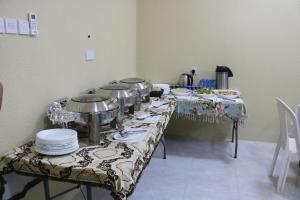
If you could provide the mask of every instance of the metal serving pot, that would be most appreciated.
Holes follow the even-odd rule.
[[[138,95],[136,91],[132,89],[130,85],[121,83],[113,83],[101,87],[94,93],[110,97],[111,98],[117,98],[120,108],[120,115],[119,117],[121,121],[124,117],[124,114],[127,112],[133,114],[134,112],[134,106],[136,102]]]
[[[66,104],[65,109],[70,112],[75,112],[81,114],[80,121],[77,122],[81,124],[86,124],[89,128],[89,139],[91,143],[97,144],[100,140],[101,126],[106,125],[113,122],[115,128],[115,123],[117,119],[119,111],[119,105],[116,98],[110,98],[96,94],[85,94],[80,96],[71,98]]]
[[[119,82],[128,85],[138,93],[138,97],[135,106],[135,110],[140,110],[141,108],[141,103],[144,102],[149,102],[150,100],[150,93],[152,90],[152,84],[149,82],[145,80],[138,78],[127,78],[122,80]]]
[[[131,87],[139,93],[140,97],[145,97],[149,96],[151,91],[152,91],[152,87],[153,87],[151,83],[143,79],[137,78],[127,78],[122,80],[119,82],[130,85]]]
[[[136,91],[132,89],[129,85],[120,83],[113,83],[115,84],[110,84],[100,87],[96,92],[96,94],[99,94],[113,98],[117,98],[120,101],[122,101],[122,103],[125,107],[129,107],[135,104],[136,99],[137,95]]]

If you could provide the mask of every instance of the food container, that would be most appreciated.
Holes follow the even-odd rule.
[[[133,114],[134,112],[134,106],[136,102],[138,95],[138,93],[133,89],[132,89],[130,85],[121,83],[113,83],[101,87],[94,93],[112,98],[117,98],[119,105],[120,109],[119,118],[121,121],[124,117],[124,114],[128,114],[126,113]]]
[[[120,83],[126,84],[130,86],[131,86],[131,88],[138,92],[138,96],[137,101],[135,105],[135,109],[138,110],[140,110],[141,103],[144,102],[149,102],[150,100],[150,93],[152,89],[152,84],[149,82],[143,79],[137,78],[128,78],[121,80]]]
[[[88,132],[89,138],[89,142],[93,144],[98,144],[100,141],[102,129],[102,126],[110,124],[109,125],[115,129],[119,110],[119,105],[116,98],[110,98],[97,94],[86,94],[80,96],[71,98],[66,104],[65,109],[70,112],[80,113],[80,120],[76,121],[79,124],[83,125],[87,125],[89,130]]]

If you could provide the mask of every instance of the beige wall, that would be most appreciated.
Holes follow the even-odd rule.
[[[137,69],[138,75],[151,79],[155,82],[176,82],[180,73],[187,71],[194,65],[201,66],[197,79],[206,77],[213,78],[216,65],[226,65],[231,67],[235,76],[230,81],[231,87],[240,89],[246,102],[249,118],[241,132],[241,137],[245,139],[271,141],[275,141],[278,135],[276,106],[275,108],[274,97],[279,96],[286,100],[288,104],[293,105],[300,102],[300,94],[299,90],[300,80],[300,2],[295,0],[185,0],[139,0],[137,4],[138,15],[137,42]],[[168,134],[180,136],[197,138],[204,135],[208,136],[212,134],[213,125],[208,125],[196,123],[179,121],[171,123]],[[217,126],[219,133],[230,131],[229,126],[224,125],[225,129],[221,126]],[[189,129],[189,134],[184,130]]]
[[[37,13],[40,34],[35,38],[25,36],[0,34],[0,79],[4,85],[4,100],[0,114],[0,154],[22,143],[35,135],[38,130],[43,129],[45,112],[48,104],[55,99],[68,96],[78,95],[80,91],[106,83],[111,80],[135,75],[136,71],[136,0],[97,0],[81,1],[61,0],[28,0],[24,1],[12,0],[0,0],[0,17],[8,17],[22,19],[26,19],[28,12],[32,11]],[[95,50],[96,54],[96,61],[86,62],[84,57],[85,51],[90,49]],[[86,37],[90,34],[91,38]]]
[[[273,97],[281,95],[291,106],[300,101],[300,94],[297,89],[300,82],[300,36],[300,4],[298,0],[257,0],[247,1],[229,0],[225,1],[217,0],[138,0],[136,5],[136,0],[92,0],[73,3],[69,0],[35,1],[0,0],[0,17],[8,17],[26,19],[28,11],[37,12],[40,34],[35,38],[25,36],[0,34],[0,79],[5,86],[3,107],[0,116],[0,154],[34,136],[35,132],[43,128],[46,108],[49,102],[57,98],[76,95],[82,90],[103,84],[111,80],[134,75],[137,71],[139,76],[150,79],[154,82],[175,82],[180,73],[189,70],[192,65],[200,66],[199,75],[195,78],[213,77],[215,66],[222,64],[230,66],[236,76],[231,80],[231,87],[241,89],[246,101],[249,118],[241,132],[243,139],[275,141],[277,133],[276,123],[277,119]],[[214,126],[180,121],[173,122],[168,130],[169,134],[181,135],[187,127],[192,128],[190,136],[211,135]],[[96,61],[86,62],[84,58],[85,51],[91,49],[96,51]],[[225,131],[222,126],[217,126],[221,132],[228,131],[230,126],[225,125]],[[138,17],[136,22],[136,8]],[[91,35],[90,40],[86,35]]]

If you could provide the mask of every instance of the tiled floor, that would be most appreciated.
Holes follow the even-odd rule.
[[[277,178],[273,178],[268,177],[268,172],[275,146],[274,144],[257,142],[241,141],[239,147],[239,156],[236,160],[231,157],[233,150],[233,145],[229,142],[223,142],[205,141],[201,142],[168,140],[168,156],[166,160],[158,158],[160,152],[155,153],[157,158],[153,158],[143,174],[136,188],[134,193],[130,196],[129,200],[231,200],[296,200],[300,200],[300,182],[297,178],[300,172],[299,168],[296,161],[292,163],[284,194],[279,194],[275,192],[276,182]],[[111,199],[108,192],[94,188],[94,195],[102,200]],[[83,198],[79,192],[73,200]]]
[[[300,200],[300,180],[298,179],[300,171],[296,161],[292,163],[287,181],[286,187],[283,194],[279,194],[275,192],[277,178],[272,178],[268,177],[268,173],[275,146],[274,144],[257,142],[240,141],[238,159],[232,159],[233,147],[233,143],[227,142],[201,141],[203,142],[167,140],[168,156],[166,160],[161,159],[160,149],[157,151],[155,156],[145,170],[134,192],[128,200],[296,200]],[[98,188],[93,188],[93,198],[99,200],[111,200],[109,192]],[[72,200],[79,200],[84,199],[79,191],[76,191],[75,196]],[[59,199],[71,199],[67,197]]]

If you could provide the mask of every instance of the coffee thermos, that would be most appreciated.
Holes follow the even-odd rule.
[[[233,77],[233,74],[229,67],[223,66],[217,66],[216,69],[216,88],[219,89],[228,89],[229,87],[229,83],[228,79],[229,77]]]

